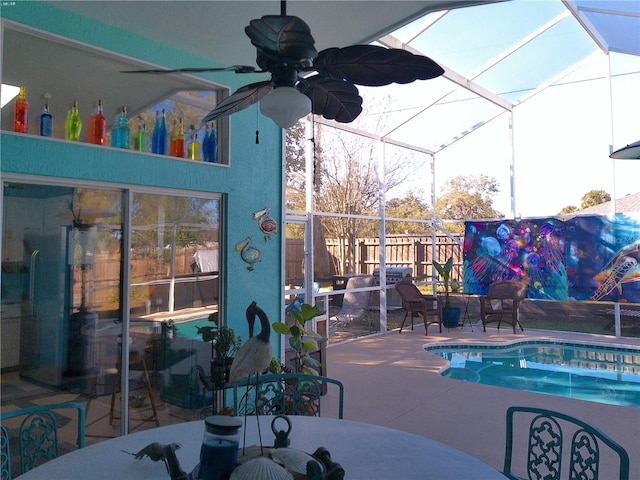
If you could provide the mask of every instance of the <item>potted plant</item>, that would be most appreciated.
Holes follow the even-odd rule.
[[[273,322],[272,327],[276,333],[289,336],[289,344],[295,352],[294,369],[296,373],[303,373],[315,375],[319,375],[318,369],[321,367],[321,363],[309,355],[319,349],[318,341],[323,338],[314,332],[306,330],[305,326],[307,322],[322,313],[318,307],[302,303],[299,311],[291,309],[290,313],[294,320],[294,324],[290,326],[282,322]]]
[[[433,260],[433,264],[442,280],[444,285],[445,297],[445,303],[442,312],[442,321],[444,326],[448,328],[454,328],[458,326],[461,314],[461,309],[458,307],[452,307],[450,301],[449,295],[450,283],[449,283],[451,271],[453,266],[453,257],[449,257],[445,263],[446,264],[441,264],[435,260]]]
[[[306,323],[322,313],[318,307],[302,303],[299,310],[293,310],[289,312],[294,320],[294,324],[290,325],[280,322],[273,322],[272,327],[276,333],[289,336],[289,344],[295,352],[292,369],[296,373],[302,373],[310,375],[319,375],[319,369],[323,366],[320,362],[311,356],[311,353],[319,351],[319,342],[323,337],[305,328]],[[303,412],[316,412],[319,405],[319,400],[316,389],[311,388],[303,382],[299,384],[293,383],[287,385],[285,392],[286,412],[290,414],[299,414]],[[288,364],[279,367],[285,372],[291,368]],[[293,397],[298,399],[294,407]]]
[[[235,335],[234,330],[226,325],[219,326],[218,321],[218,312],[213,312],[207,319],[215,325],[202,327],[196,326],[198,332],[202,337],[203,341],[211,343],[211,362],[210,369],[212,380],[217,386],[221,386],[227,383],[230,367],[234,357],[242,342],[240,337]]]

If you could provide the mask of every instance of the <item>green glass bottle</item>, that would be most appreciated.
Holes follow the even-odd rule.
[[[141,152],[150,152],[150,146],[149,137],[146,128],[146,124],[142,123],[137,134],[135,136],[135,149]]]
[[[73,141],[79,141],[82,128],[82,121],[79,114],[78,107],[78,102],[74,101],[72,107],[67,116],[65,123],[65,139]]]

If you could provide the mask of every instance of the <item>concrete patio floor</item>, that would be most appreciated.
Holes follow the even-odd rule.
[[[634,345],[640,345],[639,339],[618,340],[612,337],[530,330],[514,335],[507,329],[488,328],[485,334],[481,328],[445,329],[439,334],[435,325],[430,327],[428,336],[424,336],[424,326],[416,325],[415,330],[394,331],[330,345],[327,354],[327,375],[343,382],[345,388],[344,419],[377,424],[428,437],[457,448],[500,470],[503,466],[505,434],[505,416],[507,408],[514,405],[535,406],[563,412],[579,418],[599,428],[623,446],[629,454],[631,465],[631,479],[640,479],[640,408],[622,407],[465,382],[441,377],[438,372],[447,366],[446,360],[423,349],[423,345],[428,342],[454,341],[458,342],[475,341],[499,342],[519,338],[547,338]]]

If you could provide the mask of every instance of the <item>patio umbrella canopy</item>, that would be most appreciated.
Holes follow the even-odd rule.
[[[622,148],[613,152],[610,156],[610,158],[615,159],[640,159],[640,141],[637,141]]]

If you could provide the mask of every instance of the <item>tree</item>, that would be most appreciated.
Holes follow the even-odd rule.
[[[557,214],[560,215],[567,215],[575,212],[579,209],[575,206],[571,205],[570,206],[566,206]]]
[[[387,201],[385,213],[387,218],[402,218],[420,220],[430,220],[432,216],[430,207],[414,192],[409,192],[404,198],[394,198]],[[386,230],[387,234],[423,234],[430,233],[430,229],[422,223],[394,221],[388,221],[386,224]]]
[[[504,218],[503,214],[493,208],[493,195],[499,192],[499,186],[497,180],[484,175],[476,176],[464,176],[460,175],[448,181],[441,190],[441,194],[436,200],[436,217],[441,220],[463,220],[487,218]],[[463,233],[464,225],[460,223],[447,224],[447,229],[453,233]]]
[[[581,200],[581,209],[583,209],[598,205],[606,202],[611,201],[611,196],[606,191],[602,190],[595,190],[591,190],[584,195]]]
[[[314,157],[318,157],[314,138],[307,138],[306,131],[306,122],[300,121],[286,131],[285,140],[286,144],[285,149],[286,188],[285,193],[287,210],[306,211],[306,158],[307,142],[312,142],[314,146]],[[314,216],[312,220],[313,236],[314,240],[313,249],[314,263],[313,267],[314,275],[319,278],[328,278],[335,273],[327,248],[320,218]],[[304,239],[304,227],[300,224],[286,224],[286,238]],[[314,166],[314,179],[317,174],[317,170]]]
[[[286,209],[305,211],[305,184],[306,141],[313,141],[306,138],[306,129],[305,122],[297,122],[295,125],[286,130],[285,140],[286,144],[285,149],[286,196]]]
[[[326,236],[338,239],[340,255],[337,266],[341,273],[353,272],[355,267],[356,249],[355,239],[359,237],[379,235],[379,221],[357,217],[377,216],[381,189],[378,171],[381,143],[369,138],[329,129],[320,129],[316,134],[316,140],[322,135],[322,148],[316,151],[317,157],[315,186],[315,211],[348,215],[324,216],[322,222]],[[398,152],[387,152],[384,176],[387,190],[397,187],[415,172],[417,162],[413,152],[402,155]]]

